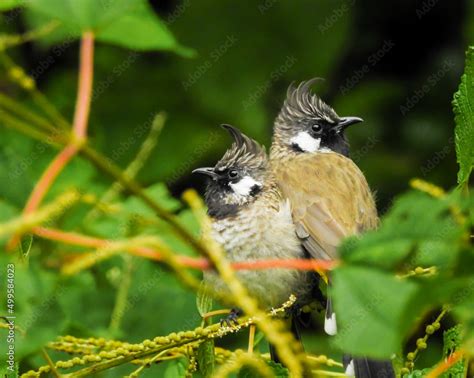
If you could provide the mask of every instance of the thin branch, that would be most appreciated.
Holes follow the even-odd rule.
[[[181,224],[178,218],[163,208],[148,195],[137,182],[126,177],[118,166],[95,150],[88,145],[83,145],[80,151],[81,155],[85,156],[89,160],[101,170],[109,175],[121,184],[131,193],[138,197],[162,219],[166,221],[174,230],[179,235],[197,251],[205,257],[208,257],[209,250],[189,232],[184,225]]]
[[[337,265],[337,261],[330,262],[322,260],[290,259],[286,260],[271,259],[267,260],[262,260],[231,263],[233,270],[259,270],[275,268],[284,268],[302,270],[328,270],[332,269]],[[52,228],[36,227],[31,230],[34,234],[45,239],[61,242],[70,245],[80,246],[88,248],[103,248],[115,242],[114,241],[92,237],[73,232],[68,232]],[[189,257],[180,254],[177,258],[178,262],[186,267],[201,270],[210,270],[212,266],[206,259]],[[158,261],[162,261],[163,257],[159,251],[148,247],[131,247],[127,250],[135,255]]]
[[[44,198],[44,197],[59,174],[69,162],[74,157],[78,150],[76,146],[69,145],[62,150],[52,161],[36,184],[35,189],[31,194],[24,209],[24,214],[32,213],[40,204]]]
[[[444,361],[438,365],[431,371],[427,374],[426,378],[436,378],[440,376],[460,360],[463,356],[463,352],[454,352]]]
[[[37,114],[22,104],[4,94],[0,94],[0,107],[3,107],[17,116],[22,117],[27,121],[37,125],[41,128],[49,132],[53,132],[56,130],[50,121]]]
[[[57,155],[44,172],[31,193],[22,214],[29,214],[35,211],[45,196],[60,173],[77,153],[80,148],[80,143],[85,139],[88,121],[92,88],[93,70],[93,46],[94,40],[92,32],[85,32],[82,37],[80,57],[80,63],[78,93],[76,103],[73,130],[75,138],[71,139],[70,143]],[[20,235],[14,235],[10,240],[7,247],[8,250],[12,250],[17,244],[20,238]]]
[[[78,89],[73,126],[74,133],[77,138],[81,140],[86,138],[87,127],[90,111],[90,107],[92,91],[93,75],[94,40],[94,34],[90,31],[84,33],[81,40],[80,59],[80,66],[78,84]]]

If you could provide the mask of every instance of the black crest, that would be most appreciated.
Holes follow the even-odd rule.
[[[336,124],[340,121],[340,117],[336,113],[333,108],[328,105],[318,96],[311,91],[312,86],[317,82],[324,80],[321,78],[315,78],[302,82],[296,86],[293,82],[289,87],[287,91],[287,96],[279,116],[284,123],[290,124],[299,118],[307,118],[320,119],[332,124]]]
[[[260,169],[258,168],[265,169],[267,162],[265,147],[254,140],[248,137],[235,127],[227,124],[223,124],[222,127],[230,133],[234,140],[234,142],[215,166],[215,170],[222,170],[236,166],[245,167],[249,170]]]

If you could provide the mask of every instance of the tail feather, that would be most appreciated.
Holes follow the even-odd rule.
[[[324,331],[329,335],[333,336],[337,334],[337,328],[336,315],[333,309],[331,298],[328,296],[326,304],[325,320],[324,325]]]
[[[387,360],[381,360],[371,359],[364,357],[358,357],[352,358],[351,356],[345,355],[343,358],[343,363],[345,371],[346,376],[350,377],[363,378],[395,378],[395,373],[391,361]]]

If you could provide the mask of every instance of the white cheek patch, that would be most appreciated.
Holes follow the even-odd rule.
[[[306,152],[315,152],[319,150],[321,140],[320,138],[316,139],[312,137],[309,133],[305,132],[301,131],[303,132],[300,132],[294,137],[290,140],[291,143],[298,146],[300,149]]]
[[[253,186],[257,186],[261,187],[262,185],[261,183],[253,179],[252,177],[248,176],[244,176],[241,180],[236,183],[230,183],[229,185],[236,194],[243,196],[248,196],[252,190]]]

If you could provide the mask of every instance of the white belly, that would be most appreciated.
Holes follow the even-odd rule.
[[[268,210],[260,206],[255,206],[251,208],[261,208],[260,212],[243,212],[235,218],[220,220],[213,224],[213,234],[215,239],[224,246],[229,261],[233,262],[259,260],[304,258],[304,254],[300,242],[297,238],[291,216],[289,206],[283,202],[280,211]],[[279,306],[287,300],[292,293],[300,299],[310,291],[311,285],[307,272],[280,268],[278,269],[252,270],[241,270],[237,272],[237,277],[246,287],[251,295],[256,298],[264,308]],[[217,291],[226,291],[225,286],[215,273],[205,273],[205,281]]]

